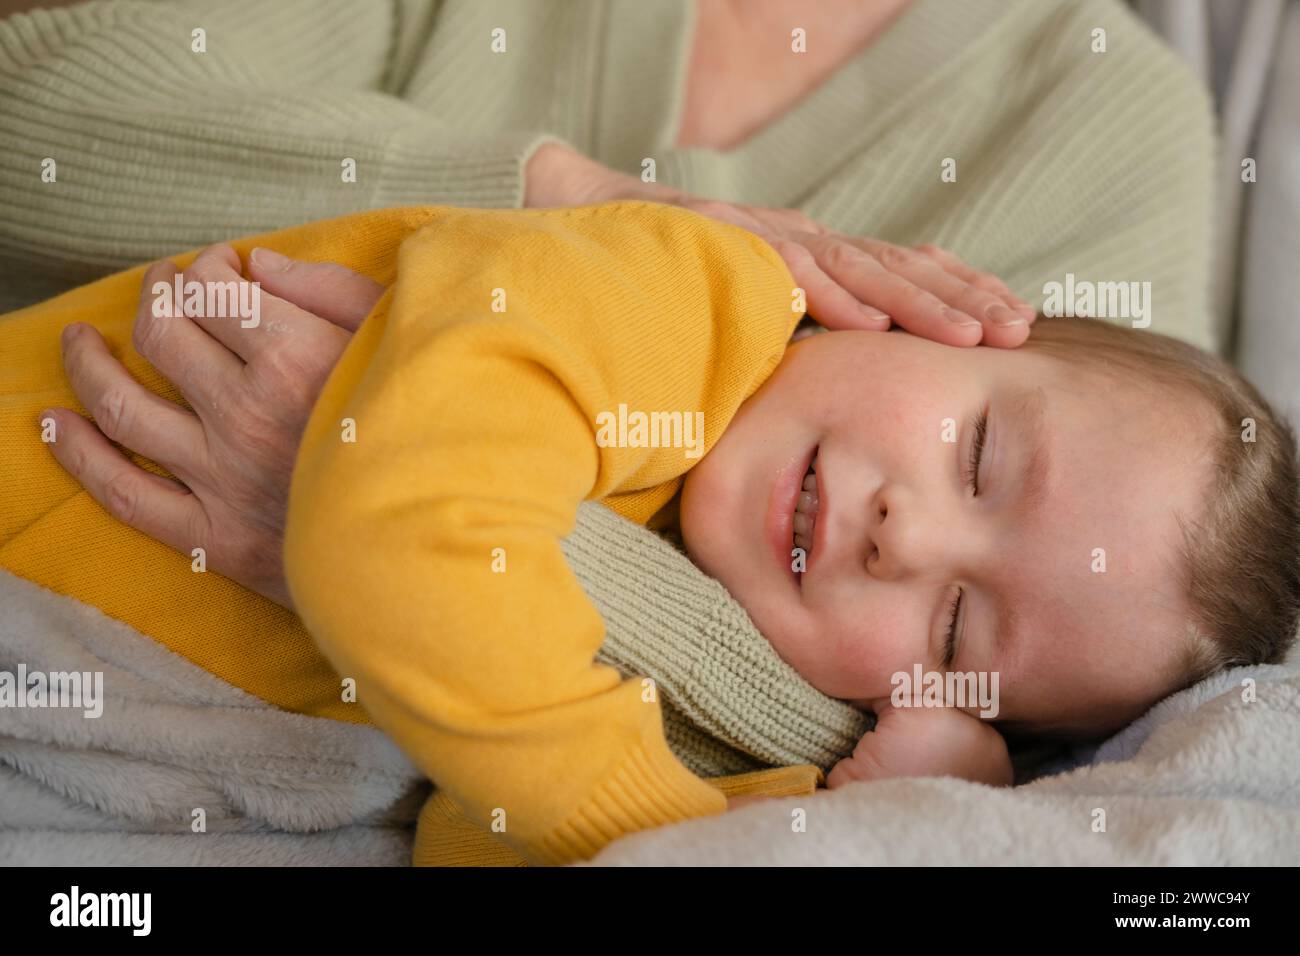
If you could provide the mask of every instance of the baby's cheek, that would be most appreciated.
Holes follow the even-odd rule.
[[[901,601],[880,601],[857,606],[835,615],[834,630],[835,639],[826,641],[824,668],[841,690],[835,696],[853,698],[887,696],[892,688],[891,677],[899,671],[911,672],[914,663],[925,665],[925,622]]]
[[[716,578],[723,579],[729,563],[728,546],[735,540],[735,534],[727,534],[727,523],[738,506],[735,501],[736,493],[727,479],[726,461],[714,451],[689,472],[683,486],[679,512],[680,527],[687,553],[707,573]]]

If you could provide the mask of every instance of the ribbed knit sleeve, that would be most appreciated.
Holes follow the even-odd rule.
[[[31,12],[0,21],[0,256],[12,262],[35,261],[55,277],[79,282],[122,266],[215,241],[365,209],[412,203],[507,207],[522,204],[524,163],[546,137],[523,126],[513,131],[475,134],[391,94],[409,70],[423,35],[438,28],[433,0],[396,2],[361,0],[301,0],[152,3],[126,0]],[[54,160],[55,182],[42,181],[43,162]],[[475,85],[466,81],[457,95],[473,101]]]

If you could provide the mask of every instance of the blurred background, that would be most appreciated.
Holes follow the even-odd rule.
[[[1295,421],[1300,409],[1300,2],[1296,0],[1137,0],[1136,10],[1180,53],[1211,91],[1219,113],[1222,154],[1221,190],[1217,200],[1216,311],[1224,324],[1229,354],[1271,402]],[[1255,160],[1255,182],[1243,182],[1242,161],[1247,158]]]

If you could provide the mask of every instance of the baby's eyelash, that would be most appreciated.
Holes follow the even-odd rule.
[[[943,668],[947,669],[952,663],[955,655],[956,633],[956,624],[963,594],[962,590],[958,590],[957,594],[952,602],[949,615],[950,618],[942,663]]]
[[[986,406],[971,423],[976,432],[971,447],[967,468],[967,473],[964,477],[967,485],[978,495],[978,471],[982,456],[987,428],[988,416],[988,410]]]
[[[986,405],[971,422],[974,432],[964,480],[976,496],[979,492],[978,483],[978,474],[985,442],[988,420],[988,409]],[[956,626],[963,596],[963,592],[959,589],[951,604],[949,612],[949,622],[942,665],[946,669],[951,665],[955,656],[956,635]]]

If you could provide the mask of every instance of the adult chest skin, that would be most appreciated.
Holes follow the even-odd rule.
[[[697,0],[694,36],[676,146],[729,150],[745,142],[813,91],[839,67],[869,46],[907,7],[911,0],[762,0]],[[794,29],[805,30],[806,52],[793,52]]]

